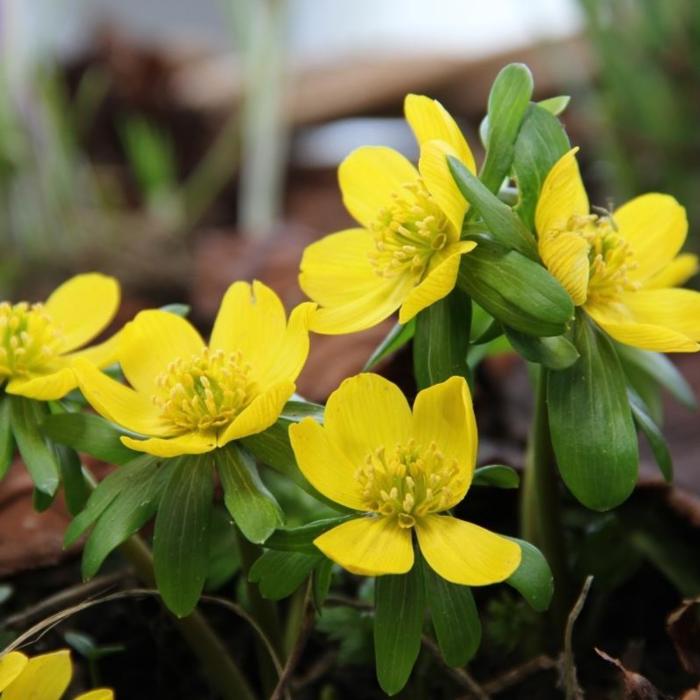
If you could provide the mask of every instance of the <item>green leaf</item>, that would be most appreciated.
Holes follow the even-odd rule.
[[[434,572],[427,563],[423,562],[423,572],[426,596],[437,640],[444,661],[450,666],[456,667],[465,665],[474,655],[478,649],[481,639],[481,624],[474,599],[469,587],[455,584],[447,581]]]
[[[85,580],[90,579],[96,574],[109,554],[143,526],[156,512],[164,483],[172,469],[172,462],[164,462],[162,467],[151,461],[148,470],[144,469],[140,474],[140,479],[133,478],[123,483],[123,488],[113,496],[111,501],[98,518],[85,546],[82,563],[82,573]]]
[[[516,210],[528,229],[534,230],[534,215],[541,188],[544,180],[554,164],[570,149],[570,144],[563,126],[553,114],[542,106],[530,105],[516,142],[513,169],[520,193],[520,202]]]
[[[197,604],[205,583],[209,553],[209,536],[213,491],[213,468],[211,454],[179,457],[170,472],[161,497],[156,519],[153,546],[155,576],[158,588],[167,607],[178,617],[183,617],[191,613]]]
[[[498,338],[504,334],[504,330],[502,325],[493,318],[489,324],[483,332],[471,341],[471,345],[484,345]]]
[[[83,511],[74,518],[67,529],[64,536],[64,546],[69,547],[98,519],[120,493],[137,487],[144,481],[151,477],[152,471],[156,469],[157,458],[150,455],[141,455],[128,464],[111,473],[101,482],[97,486],[90,496]]]
[[[487,147],[486,157],[479,178],[490,191],[497,192],[509,172],[513,158],[515,143],[533,91],[533,80],[531,72],[526,65],[513,63],[506,66],[500,71],[493,83],[488,100],[487,122],[484,128],[486,134],[485,143]]]
[[[561,95],[536,102],[538,106],[546,110],[554,116],[558,116],[564,112],[570,102],[571,98],[569,95]]]
[[[70,514],[74,516],[83,510],[90,495],[90,488],[87,482],[79,456],[74,450],[63,445],[54,445],[59,460],[65,500]]]
[[[455,289],[444,298],[434,303],[419,313],[416,319],[416,327],[413,348],[414,375],[419,389],[423,389],[446,380],[452,376],[461,376],[469,379],[466,358],[469,343],[471,308],[471,300],[459,289]]]
[[[543,554],[533,545],[525,541],[515,538],[509,538],[521,547],[522,557],[520,567],[505,581],[522,595],[532,608],[538,612],[542,612],[548,609],[554,590],[554,583],[551,570]]]
[[[48,412],[46,404],[19,396],[10,396],[9,400],[11,404],[11,421],[13,433],[21,456],[32,478],[36,489],[48,496],[53,496],[56,492],[60,482],[59,474],[60,468],[56,454],[40,431],[41,426]]]
[[[505,465],[495,464],[481,467],[475,470],[472,482],[472,486],[488,486],[502,488],[519,488],[520,479],[517,471],[511,467]]]
[[[351,514],[334,518],[329,518],[313,522],[294,528],[276,530],[265,543],[265,548],[278,550],[311,554],[317,554],[318,550],[312,541],[328,530],[356,516]]]
[[[581,358],[568,369],[549,372],[547,389],[548,409],[553,447],[563,480],[577,499],[586,506],[595,510],[607,510],[621,504],[630,494],[636,485],[638,465],[638,451],[637,438],[628,399],[625,378],[614,348],[607,336],[597,330],[587,316],[581,314],[575,326],[574,341]]]
[[[181,317],[186,318],[189,314],[191,310],[190,305],[181,303],[172,303],[160,307],[161,310],[168,312]]]
[[[422,629],[426,604],[422,567],[417,562],[409,573],[402,575],[387,575],[377,577],[375,581],[375,605],[374,638],[377,678],[382,689],[390,696],[399,692],[407,682],[420,650]]]
[[[670,484],[673,480],[673,467],[672,458],[668,446],[660,429],[649,414],[642,400],[633,392],[629,390],[628,395],[633,417],[637,425],[647,438],[656,462],[660,469],[665,480]]]
[[[212,510],[209,539],[209,554],[206,577],[205,590],[209,592],[218,590],[228,583],[235,574],[241,567],[241,559],[238,544],[238,534],[236,526],[232,521],[228,511],[217,503]]]
[[[369,371],[387,357],[396,352],[404,346],[413,338],[415,331],[415,320],[411,319],[409,322],[403,325],[397,323],[372,353],[364,366],[363,371]]]
[[[224,502],[229,512],[245,537],[250,541],[258,544],[264,542],[283,521],[283,515],[279,505],[260,479],[255,463],[251,456],[234,442],[213,452],[224,493]]]
[[[621,344],[616,343],[615,347],[623,367],[627,372],[627,368],[634,368],[653,379],[669,391],[674,398],[691,410],[696,410],[698,406],[696,398],[691,387],[673,363],[663,354],[644,350]]]
[[[316,566],[313,572],[312,585],[312,593],[314,605],[320,616],[322,610],[323,604],[329,592],[332,581],[333,563],[330,559],[324,557]]]
[[[11,401],[8,395],[2,394],[0,397],[0,481],[4,478],[12,463],[15,445],[12,432],[11,409]]]
[[[454,156],[447,156],[449,167],[455,182],[465,198],[483,219],[492,239],[509,249],[513,249],[533,260],[537,258],[536,244],[532,235],[520,219],[507,204],[503,202],[493,193]]]
[[[290,422],[298,422],[307,417],[313,417],[318,423],[323,423],[324,411],[324,406],[297,397],[297,399],[290,400],[285,405],[279,417]]]
[[[124,435],[134,435],[123,430],[101,417],[93,414],[85,413],[59,413],[46,417],[42,424],[42,430],[44,434],[54,441],[71,447],[75,450],[91,455],[102,461],[112,464],[121,465],[126,464],[134,459],[138,454],[121,443],[120,438]]]
[[[272,600],[279,600],[287,597],[296,591],[311,573],[315,566],[321,561],[322,557],[320,553],[313,555],[296,552],[266,551],[255,561],[250,570],[248,580],[257,584],[263,597]]]
[[[494,243],[482,239],[472,252],[462,257],[457,284],[491,315],[505,325],[527,334],[537,336],[558,336],[563,334],[574,314],[574,308],[570,297],[556,279],[550,275],[544,267],[513,250],[509,251]]]
[[[521,356],[527,360],[555,370],[565,369],[573,364],[578,359],[579,354],[572,342],[564,335],[539,338],[522,333],[510,328],[505,327],[505,333],[511,345]]]

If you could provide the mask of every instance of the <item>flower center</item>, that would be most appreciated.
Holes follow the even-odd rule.
[[[206,347],[201,353],[186,360],[181,358],[171,362],[167,369],[157,379],[158,390],[152,401],[161,409],[164,419],[181,429],[201,431],[215,430],[230,423],[251,401],[254,393],[254,384],[250,377],[250,365],[244,362],[239,352],[227,353],[222,350],[211,351]]]
[[[44,309],[43,305],[38,303],[31,305],[26,302],[21,302],[13,305],[3,301],[0,305],[0,376],[4,377],[25,375],[47,369],[60,353],[62,335]]]
[[[378,276],[387,278],[409,273],[421,278],[433,254],[444,248],[448,240],[448,220],[431,196],[420,178],[413,182],[404,184],[401,191],[393,194],[391,204],[381,209],[376,219],[369,227],[375,238],[375,248],[369,255],[371,265]]]
[[[452,505],[465,486],[464,479],[459,476],[460,471],[456,460],[446,458],[433,441],[427,448],[417,444],[411,439],[406,445],[397,445],[389,452],[383,446],[367,455],[364,464],[356,470],[355,476],[362,489],[362,496],[368,511],[397,518],[400,526],[404,528],[413,527],[417,518],[432,513],[443,511]]]

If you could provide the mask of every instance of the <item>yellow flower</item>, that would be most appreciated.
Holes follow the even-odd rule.
[[[405,101],[405,113],[421,149],[418,171],[401,153],[385,147],[362,147],[352,152],[340,166],[338,176],[345,206],[361,226],[329,235],[307,247],[301,261],[300,285],[306,294],[321,306],[312,320],[311,331],[329,334],[350,333],[368,328],[384,320],[400,307],[399,321],[404,324],[423,309],[447,295],[455,286],[461,255],[473,249],[476,243],[460,240],[463,219],[468,206],[458,189],[449,171],[445,154],[455,155],[474,173],[475,163],[467,142],[453,119],[440,103],[424,96],[408,95]]]
[[[0,692],[2,700],[60,700],[70,683],[73,673],[69,650],[59,651],[30,658],[19,652],[12,652],[0,658]],[[113,700],[114,692],[108,689],[98,689],[77,696],[74,700]]]
[[[282,303],[270,288],[257,281],[252,284],[237,282],[230,286],[222,301],[208,347],[188,320],[162,310],[143,311],[122,330],[119,358],[123,372],[132,388],[113,380],[86,362],[76,363],[75,370],[82,392],[95,410],[112,422],[148,439],[122,437],[122,442],[132,449],[163,457],[205,453],[236,439],[263,431],[276,421],[285,403],[295,391],[295,382],[309,353],[308,320],[315,307],[311,302],[300,305],[292,312],[288,324]]]
[[[120,301],[120,289],[116,279],[95,273],[75,276],[58,287],[43,304],[0,302],[0,385],[6,381],[5,390],[9,393],[40,400],[55,400],[61,398],[75,388],[77,384],[71,366],[77,358],[102,367],[115,362],[117,342],[114,338],[97,346],[82,350],[77,350],[95,338],[113,319]]]
[[[698,268],[697,256],[679,253],[686,237],[688,225],[685,210],[672,196],[650,193],[635,198],[610,214],[591,213],[573,149],[555,164],[544,182],[536,210],[536,224],[541,258],[548,269],[568,291],[576,305],[581,307],[612,337],[622,343],[648,350],[666,352],[697,351],[700,347],[700,292],[673,288],[684,283]]]
[[[335,502],[364,513],[320,535],[314,543],[326,556],[353,573],[364,575],[401,574],[410,570],[415,560],[411,534],[414,530],[422,553],[428,564],[444,579],[461,585],[482,585],[502,581],[512,574],[521,561],[521,549],[516,543],[473,524],[440,514],[460,503],[470,486],[476,458],[477,432],[469,391],[465,380],[457,376],[419,392],[412,411],[398,387],[375,374],[360,374],[345,381],[328,399],[323,427],[309,418],[290,427],[290,439],[301,471],[317,490]]]

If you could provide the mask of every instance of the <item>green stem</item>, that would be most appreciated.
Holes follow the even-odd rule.
[[[227,651],[223,643],[201,614],[196,611],[184,618],[173,617],[173,622],[202,665],[207,679],[224,700],[257,700],[246,679]],[[120,546],[120,552],[131,564],[138,578],[146,585],[155,587],[155,579],[152,556],[148,546],[137,536],[133,536]]]
[[[559,481],[551,442],[546,399],[547,370],[541,366],[537,374],[534,416],[528,446],[522,494],[521,515],[521,530],[523,538],[536,546],[542,551],[550,566],[554,577],[555,587],[551,608],[552,623],[558,640],[564,629],[570,598],[570,588],[559,496]]]

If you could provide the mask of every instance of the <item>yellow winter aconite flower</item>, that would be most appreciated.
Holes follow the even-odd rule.
[[[320,306],[312,322],[311,331],[329,334],[351,333],[376,325],[400,308],[399,321],[404,324],[420,311],[448,294],[455,286],[461,255],[475,248],[475,242],[460,241],[463,218],[468,206],[454,182],[447,165],[445,154],[455,155],[474,173],[475,163],[467,142],[453,119],[440,103],[424,96],[407,95],[404,112],[421,148],[418,170],[400,153],[385,147],[362,147],[352,152],[339,167],[339,182],[345,206],[361,226],[329,235],[307,247],[301,262],[300,285],[306,294]]]
[[[521,549],[516,543],[478,526],[443,514],[463,499],[471,483],[477,451],[477,431],[468,387],[463,378],[453,377],[418,393],[412,412],[403,394],[395,385],[375,374],[362,374],[346,380],[327,401],[323,427],[310,418],[290,427],[290,438],[300,469],[319,493],[362,514],[320,535],[314,542],[324,554],[349,571],[364,575],[400,574],[409,571],[414,563],[413,531],[426,561],[444,579],[462,585],[484,585],[504,580],[513,573],[521,561]]]
[[[75,369],[82,392],[96,411],[119,426],[144,436],[140,438],[122,437],[122,442],[132,449],[163,457],[205,453],[236,439],[263,431],[276,421],[285,403],[295,391],[295,382],[309,353],[308,320],[316,305],[307,302],[294,309],[288,323],[282,302],[270,288],[257,281],[252,284],[237,281],[226,292],[217,316],[208,347],[193,326],[185,319],[163,310],[142,311],[121,332],[119,359],[123,372],[131,387],[117,382],[84,361],[77,363]]]
[[[0,658],[0,699],[5,700],[61,700],[71,681],[73,671],[68,649],[30,658],[19,652],[11,652]],[[74,700],[114,700],[114,692],[108,689],[98,689],[77,696]]]
[[[55,400],[63,397],[77,385],[71,365],[78,358],[102,367],[115,361],[117,343],[115,339],[87,349],[77,350],[99,335],[113,319],[120,301],[120,287],[115,279],[96,273],[76,275],[53,291],[45,303],[0,302],[0,384],[5,383],[5,392],[40,400]]]
[[[654,193],[638,196],[610,214],[591,213],[573,149],[555,164],[544,182],[536,210],[536,224],[541,258],[548,269],[568,291],[576,305],[581,307],[612,337],[620,342],[648,350],[664,352],[697,351],[700,347],[700,292],[675,288],[683,283],[698,270],[697,256],[679,253],[685,240],[688,226],[685,210],[672,196]]]

